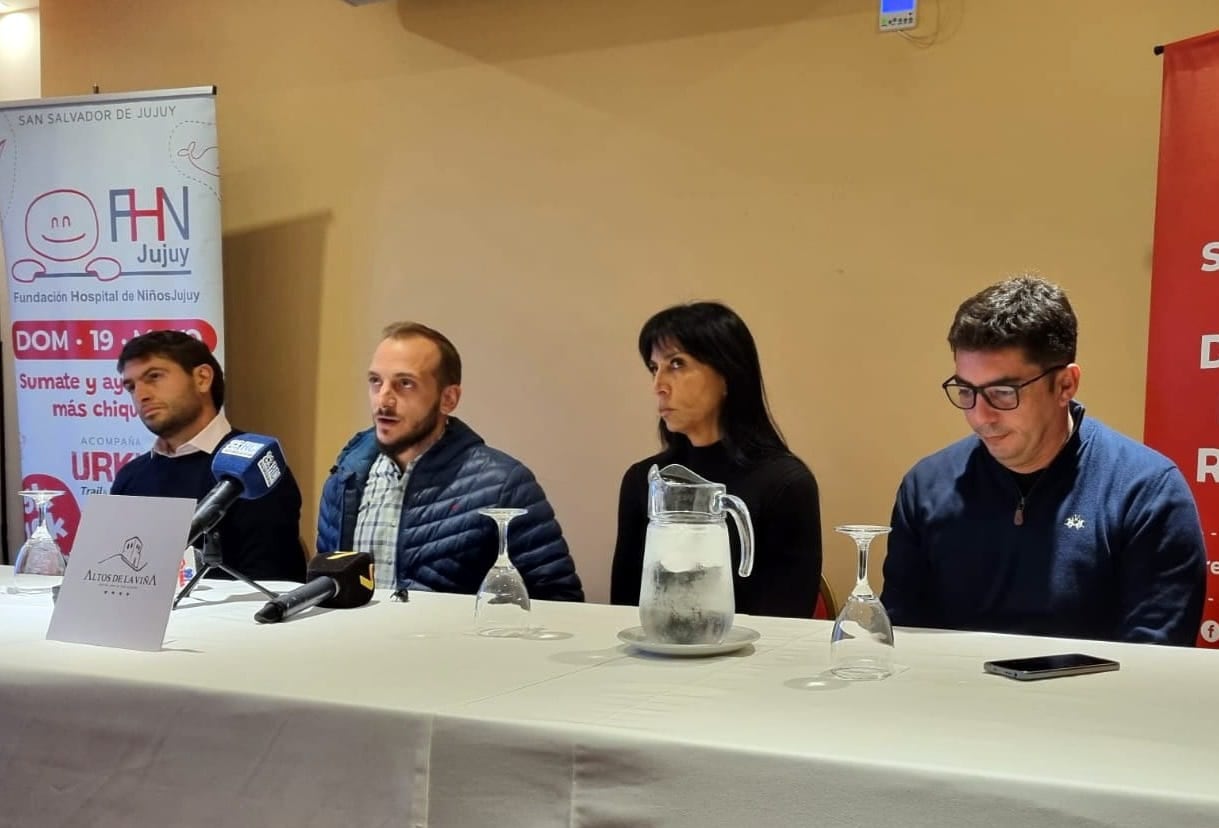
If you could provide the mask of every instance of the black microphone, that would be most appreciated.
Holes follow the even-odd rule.
[[[187,544],[192,545],[201,537],[217,525],[231,506],[239,499],[256,499],[268,493],[282,477],[286,464],[281,448],[275,438],[249,433],[244,433],[227,440],[213,457],[212,472],[218,482],[198,504],[192,518]]]
[[[366,552],[337,552],[332,554],[315,556],[308,565],[306,583],[269,601],[254,617],[258,623],[274,623],[284,620],[319,604],[324,607],[345,609],[365,605],[371,600],[374,591],[373,556]]]

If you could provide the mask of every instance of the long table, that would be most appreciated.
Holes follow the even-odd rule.
[[[829,622],[738,616],[737,622],[761,632],[758,642],[735,654],[682,660],[639,654],[617,641],[617,631],[639,623],[633,608],[537,602],[533,615],[545,633],[529,639],[485,638],[472,633],[472,597],[413,593],[405,604],[379,596],[359,610],[314,610],[278,625],[256,625],[252,617],[265,598],[240,584],[209,581],[172,614],[163,650],[147,653],[46,641],[50,597],[0,594],[0,824],[27,826],[531,826],[782,826],[802,824],[860,826],[1219,826],[1219,723],[1219,652],[967,633],[897,630],[899,674],[875,683],[848,683],[829,677]],[[1025,684],[982,673],[983,660],[1075,651],[1116,658],[1119,671]]]

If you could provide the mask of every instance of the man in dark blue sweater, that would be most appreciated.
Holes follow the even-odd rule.
[[[151,452],[132,459],[117,474],[110,494],[202,499],[217,483],[210,470],[216,448],[240,431],[234,430],[223,413],[224,381],[221,366],[204,343],[178,331],[156,331],[134,338],[125,344],[118,359],[118,369],[145,426],[157,437]],[[253,580],[304,581],[306,559],[299,535],[301,493],[289,468],[276,486],[260,499],[236,501],[218,525],[223,563],[232,569]],[[227,578],[219,569],[209,574]]]
[[[1037,277],[1021,276],[994,285],[965,301],[957,311],[948,338],[955,360],[955,374],[942,385],[951,402],[962,410],[974,434],[920,461],[902,480],[893,511],[881,599],[898,625],[1184,645],[1195,643],[1205,594],[1205,547],[1195,502],[1181,473],[1168,458],[1086,416],[1075,398],[1082,373],[1076,362],[1077,317],[1061,288]]]

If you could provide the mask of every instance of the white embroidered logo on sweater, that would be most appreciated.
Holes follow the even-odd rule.
[[[1065,527],[1076,530],[1082,530],[1085,526],[1085,521],[1083,517],[1077,514],[1073,514],[1065,520]]]

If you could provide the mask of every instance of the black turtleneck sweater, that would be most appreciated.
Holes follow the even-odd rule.
[[[724,484],[728,493],[740,497],[748,507],[755,534],[754,567],[749,578],[741,578],[736,571],[739,564],[739,542],[735,528],[729,520],[736,611],[747,614],[812,618],[819,592],[822,556],[818,486],[812,473],[800,459],[790,454],[778,454],[742,467],[731,462],[721,443],[708,446],[671,449],[632,465],[625,473],[620,490],[617,539],[611,574],[611,602],[615,604],[639,604],[647,523],[647,475],[651,466],[679,463],[711,481]]]

